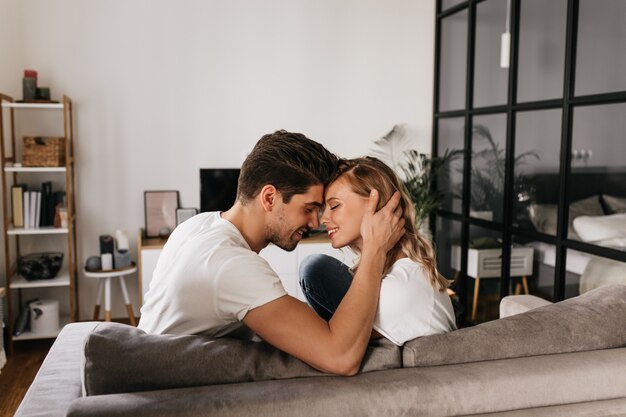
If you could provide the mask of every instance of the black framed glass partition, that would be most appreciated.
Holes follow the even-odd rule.
[[[507,18],[507,1],[485,1],[476,5],[475,22],[474,72],[473,76],[474,84],[473,107],[485,107],[506,104],[507,100],[508,68],[501,68],[500,63],[501,55],[497,52],[500,50],[501,36],[506,27]]]
[[[518,70],[517,99],[519,103],[563,98],[563,88],[566,40],[567,0],[524,0],[520,5],[519,22]]]
[[[495,306],[504,295],[527,292],[552,301],[560,301],[612,282],[626,283],[626,127],[626,55],[626,32],[622,29],[626,13],[626,2],[619,0],[469,0],[463,1],[437,0],[433,134],[433,154],[442,155],[448,150],[462,150],[464,157],[455,161],[437,187],[446,196],[431,225],[441,271],[453,280],[468,323],[498,318]]]
[[[462,158],[456,158],[444,167],[445,171],[438,179],[438,189],[444,197],[442,206],[446,211],[462,214],[463,179],[464,161]],[[465,119],[461,117],[439,119],[437,129],[439,133],[439,142],[443,151],[438,154],[439,157],[443,156],[443,152],[447,149],[464,150]]]
[[[575,92],[576,96],[607,93],[626,90],[626,55],[624,51],[624,43],[626,35],[623,29],[626,18],[626,3],[622,0],[580,0],[578,6],[579,12],[576,48],[576,69]]]
[[[440,41],[446,53],[441,56],[442,66],[442,70],[439,75],[441,79],[440,98],[440,105],[442,109],[449,110],[463,109],[465,105],[465,96],[466,82],[465,69],[467,64],[466,59],[466,43],[464,35],[467,33],[467,11],[462,11],[452,15],[442,23]]]

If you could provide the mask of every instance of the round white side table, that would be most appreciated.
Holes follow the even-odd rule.
[[[133,266],[123,269],[99,271],[91,271],[83,270],[86,277],[100,279],[98,286],[96,301],[94,312],[93,320],[99,320],[100,306],[101,308],[100,301],[102,295],[102,291],[104,287],[105,321],[111,321],[111,282],[112,278],[119,278],[119,282],[121,287],[129,318],[131,325],[135,326],[137,325],[132,306],[130,302],[124,278],[126,275],[130,275],[136,272],[137,268],[133,263]]]

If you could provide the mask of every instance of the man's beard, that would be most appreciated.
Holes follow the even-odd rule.
[[[269,242],[282,249],[289,252],[294,250],[299,242],[292,239],[295,231],[284,237],[288,232],[285,219],[283,214],[282,209],[278,215],[277,221],[269,225],[267,229],[267,238]]]
[[[269,229],[268,232],[268,238],[269,242],[282,249],[289,252],[294,250],[299,242],[291,239],[293,233],[286,238],[281,236],[281,230]]]

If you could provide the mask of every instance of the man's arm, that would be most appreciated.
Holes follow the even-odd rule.
[[[285,296],[249,311],[244,319],[245,324],[267,342],[320,370],[343,375],[353,375],[357,373],[372,332],[372,327],[377,308],[381,281],[386,253],[391,249],[404,233],[404,221],[397,210],[400,196],[397,192],[383,209],[374,213],[378,199],[377,194],[372,194],[362,223],[361,232],[363,239],[363,245],[360,263],[351,285],[329,323],[323,320],[307,305],[292,297]]]

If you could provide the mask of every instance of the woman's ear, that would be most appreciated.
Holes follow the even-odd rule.
[[[265,211],[272,211],[278,202],[279,197],[280,198],[278,190],[271,184],[267,184],[260,190],[259,196],[260,202]]]

